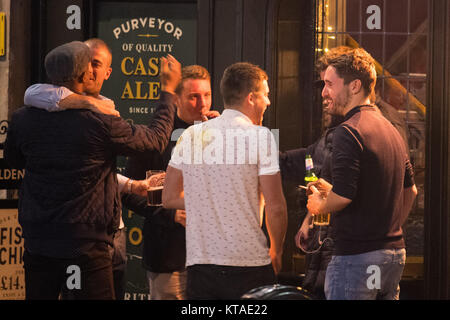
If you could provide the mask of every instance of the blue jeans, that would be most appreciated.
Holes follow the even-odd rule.
[[[333,255],[326,272],[325,287],[325,295],[328,300],[398,300],[400,291],[399,284],[405,264],[406,254],[406,249],[383,249],[356,255],[334,256]]]

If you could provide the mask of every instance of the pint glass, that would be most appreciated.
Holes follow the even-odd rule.
[[[329,225],[330,221],[330,213],[324,213],[326,214],[322,214],[314,215],[313,218],[313,224],[319,226],[325,226]]]
[[[147,206],[162,206],[162,194],[164,183],[165,176],[165,172],[161,170],[150,170],[146,172],[146,179],[149,180],[149,186],[147,190]]]

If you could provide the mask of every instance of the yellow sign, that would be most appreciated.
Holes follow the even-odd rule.
[[[0,300],[21,300],[25,298],[25,279],[23,265],[23,245],[22,230],[18,222],[18,209],[0,209]]]
[[[5,39],[6,39],[5,35],[6,25],[6,15],[4,12],[0,12],[0,56],[4,56],[6,53],[6,43]]]

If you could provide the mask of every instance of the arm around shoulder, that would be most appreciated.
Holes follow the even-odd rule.
[[[107,99],[100,99],[88,96],[77,94],[71,94],[59,102],[60,109],[87,109],[98,113],[116,116],[120,116],[119,112],[115,109],[115,105],[113,100]]]

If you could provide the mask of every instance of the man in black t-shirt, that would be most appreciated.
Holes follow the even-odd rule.
[[[396,129],[371,105],[370,98],[373,92],[376,80],[376,73],[373,59],[365,50],[358,48],[345,53],[331,60],[325,74],[325,86],[321,94],[327,103],[330,113],[344,116],[344,122],[337,127],[333,135],[332,185],[328,184],[322,179],[310,185],[311,194],[308,199],[308,210],[313,214],[330,212],[334,213],[333,224],[335,231],[335,246],[332,259],[327,269],[325,284],[326,299],[399,299],[399,283],[406,259],[405,245],[401,226],[405,221],[414,201],[417,191],[414,183],[412,167],[409,162],[404,142]]]

